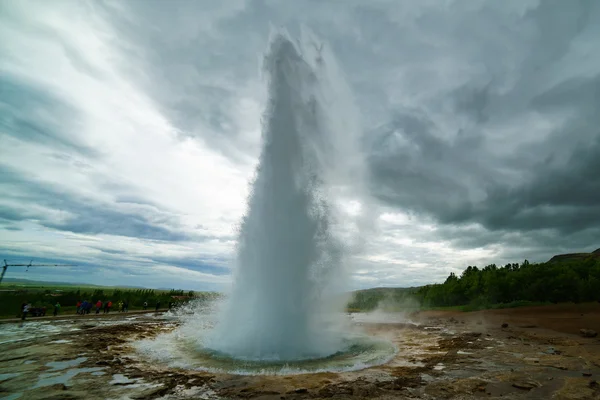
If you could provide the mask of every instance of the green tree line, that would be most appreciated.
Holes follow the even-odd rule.
[[[425,307],[471,305],[483,308],[493,305],[520,302],[584,302],[600,300],[600,257],[590,255],[584,258],[579,257],[542,263],[530,263],[526,260],[521,264],[513,263],[500,267],[494,264],[488,265],[481,269],[475,266],[468,266],[459,277],[452,272],[443,284],[433,284],[419,288],[414,294]]]
[[[352,299],[347,306],[348,311],[369,311],[378,308],[390,311],[415,310],[415,304],[422,308],[457,307],[467,310],[545,303],[600,301],[600,256],[596,253],[559,256],[549,262],[541,263],[530,263],[526,260],[522,263],[511,263],[501,267],[491,264],[481,268],[469,266],[458,276],[452,272],[443,284],[433,284],[415,288],[376,288],[354,292]]]

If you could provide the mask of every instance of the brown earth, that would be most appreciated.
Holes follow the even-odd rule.
[[[579,333],[580,328],[600,331],[600,304],[582,304],[481,311],[469,313],[453,312],[425,312],[414,314],[411,319],[420,325],[405,323],[356,323],[357,327],[372,335],[386,338],[397,346],[399,353],[387,364],[352,372],[334,373],[330,372],[283,376],[248,376],[200,372],[167,367],[138,357],[131,345],[132,341],[153,336],[176,328],[177,323],[140,317],[133,322],[119,325],[95,326],[86,321],[74,321],[73,326],[80,330],[13,343],[0,344],[0,396],[22,394],[22,399],[102,399],[106,398],[155,399],[218,399],[320,399],[325,398],[348,399],[471,399],[492,398],[515,399],[600,399],[600,338],[583,338]],[[87,357],[75,367],[82,370],[68,380],[53,377],[52,362],[73,360],[79,357]],[[61,382],[36,388],[36,384],[46,376]],[[70,343],[56,343],[57,337]]]
[[[568,303],[545,306],[527,307],[479,311],[466,313],[455,311],[427,311],[419,313],[420,319],[429,319],[438,317],[451,318],[460,318],[471,323],[484,323],[494,325],[500,325],[506,323],[513,327],[531,328],[535,327],[567,334],[578,334],[580,329],[585,328],[600,332],[600,303],[587,303],[577,304]]]

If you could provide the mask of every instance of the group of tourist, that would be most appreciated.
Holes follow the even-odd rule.
[[[102,309],[104,313],[108,313],[112,310],[113,304],[111,300],[103,302],[104,301],[99,300],[95,303],[87,300],[78,301],[76,305],[76,313],[80,315],[90,314],[93,308],[95,308],[95,313],[99,314]],[[25,320],[28,315],[35,316],[46,316],[46,307],[42,307],[34,308],[29,302],[24,302],[21,306],[21,319]],[[128,312],[129,308],[129,304],[128,299],[124,301],[119,301],[116,305],[118,312]],[[60,302],[56,302],[53,311],[53,315],[56,316],[60,313],[61,306]],[[169,310],[178,305],[177,303],[169,302],[168,306]],[[159,311],[161,303],[158,300],[155,305],[155,311]],[[143,304],[143,310],[147,310],[148,306],[148,302],[146,300]]]
[[[109,313],[113,306],[112,300],[107,301],[103,302],[99,300],[95,303],[85,300],[83,301],[78,301],[76,305],[76,314],[90,314],[91,310],[95,307],[96,314],[99,314],[102,309],[104,313]],[[117,304],[117,311],[122,312],[128,312],[129,304],[127,300],[124,301],[119,301]]]

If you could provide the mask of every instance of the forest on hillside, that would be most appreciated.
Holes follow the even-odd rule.
[[[543,303],[600,301],[600,255],[592,253],[575,257],[558,256],[545,263],[530,263],[526,260],[522,263],[513,263],[500,267],[492,263],[484,267],[468,266],[459,277],[452,272],[444,283],[427,285],[419,288],[401,289],[371,289],[357,292],[349,305],[349,310],[372,310],[384,303],[390,305],[396,304],[398,309],[403,308],[403,304],[408,304],[410,309],[415,301],[424,308],[460,306],[469,306],[465,309],[480,309],[493,307],[497,305]]]

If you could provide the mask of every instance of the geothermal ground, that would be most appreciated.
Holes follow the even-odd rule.
[[[600,304],[586,304],[498,310],[469,313],[447,312],[421,312],[406,317],[398,314],[353,314],[354,324],[370,335],[391,341],[399,349],[388,363],[352,372],[329,372],[289,375],[238,375],[227,373],[212,373],[174,368],[147,359],[136,350],[136,343],[176,329],[184,318],[166,314],[119,315],[108,318],[73,318],[54,321],[30,320],[23,323],[7,323],[0,325],[0,399],[193,399],[248,398],[277,399],[358,398],[445,399],[497,398],[510,399],[599,399],[600,392],[600,337],[582,337],[581,328],[600,330]]]

